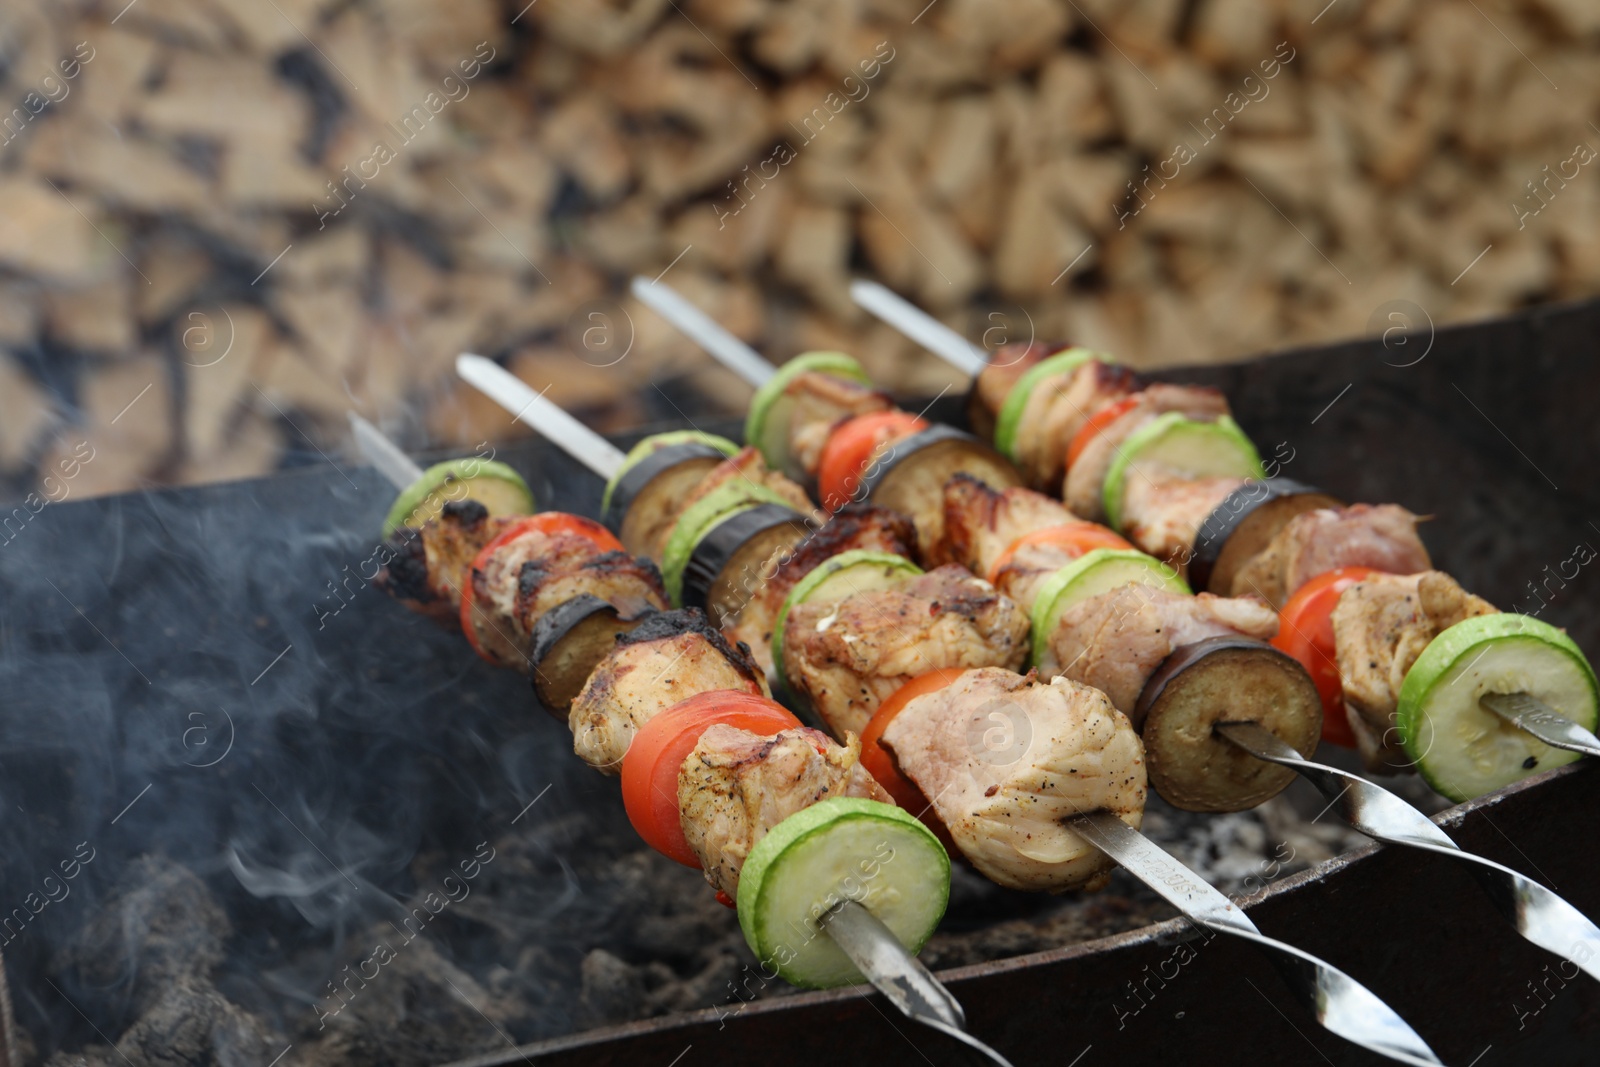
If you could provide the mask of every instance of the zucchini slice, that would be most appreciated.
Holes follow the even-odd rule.
[[[1074,605],[1127,584],[1136,583],[1189,595],[1190,587],[1170,566],[1144,553],[1128,549],[1095,549],[1068,564],[1050,576],[1040,588],[1030,612],[1033,663],[1046,678],[1053,677],[1060,669],[1050,649],[1049,641],[1067,610]]]
[[[759,388],[751,402],[745,427],[745,443],[759,448],[770,469],[780,471],[796,481],[806,481],[806,473],[790,454],[789,442],[792,402],[785,394],[787,387],[800,374],[813,371],[855,380],[870,385],[870,379],[859,363],[847,354],[835,351],[804,352],[783,364],[772,378]]]
[[[999,451],[1014,462],[1020,462],[1015,446],[1017,438],[1029,400],[1039,389],[1044,380],[1053,376],[1067,374],[1092,359],[1108,362],[1116,362],[1111,356],[1079,347],[1071,347],[1052,355],[1028,369],[1007,394],[996,419],[994,442]]]
[[[944,534],[944,484],[957,473],[967,473],[997,490],[1024,485],[1022,476],[1002,454],[973,436],[946,425],[936,425],[895,442],[862,476],[863,498],[910,517],[916,528],[920,555],[925,559]]]
[[[1273,477],[1249,482],[1228,495],[1199,527],[1187,572],[1196,587],[1223,596],[1230,596],[1234,579],[1242,567],[1268,545],[1285,524],[1301,513],[1322,508],[1343,508],[1343,501],[1315,487],[1284,477]]]
[[[474,456],[443,461],[426,469],[420,477],[397,496],[384,522],[382,535],[386,540],[401,526],[415,527],[439,516],[447,502],[474,499],[484,506],[491,517],[532,514],[536,510],[533,494],[525,481],[514,469],[503,463]]]
[[[1255,757],[1213,732],[1217,723],[1255,723],[1309,758],[1321,737],[1322,707],[1317,688],[1301,663],[1262,641],[1226,634],[1179,647],[1156,670],[1141,693],[1134,720],[1143,738],[1151,787],[1173,807],[1196,812],[1229,812],[1251,809],[1282,791],[1296,776],[1294,771]]]
[[[1439,793],[1460,803],[1540,771],[1581,759],[1580,754],[1550,747],[1478,705],[1484,694],[1524,692],[1592,731],[1600,717],[1600,695],[1594,671],[1576,644],[1562,631],[1533,617],[1508,613],[1470,617],[1443,631],[1430,642],[1406,674],[1398,699],[1397,728],[1402,746],[1428,784]]]
[[[617,635],[631,631],[652,612],[648,610],[636,616],[623,618],[613,604],[591,594],[580,594],[539,617],[533,629],[530,640],[533,687],[538,704],[565,725],[571,704],[600,663],[614,648]]]
[[[733,512],[757,504],[769,503],[787,506],[777,494],[764,486],[742,479],[727,482],[715,488],[683,510],[675,522],[665,541],[660,562],[664,587],[674,607],[682,607],[684,569],[695,547],[710,528]]]
[[[825,602],[842,600],[858,592],[877,591],[894,587],[909,577],[922,574],[922,569],[905,557],[875,550],[855,549],[832,557],[806,574],[790,591],[780,608],[775,621],[771,642],[771,650],[777,680],[786,685],[783,667],[783,645],[787,616],[794,607],[809,600]]]
[[[606,525],[616,531],[626,550],[642,556],[660,541],[677,510],[677,504],[712,469],[737,452],[739,447],[725,438],[693,430],[667,432],[646,437],[630,450],[616,474],[608,482],[602,499],[601,516]]]
[[[1109,525],[1121,531],[1121,509],[1125,486],[1131,477],[1180,477],[1193,479],[1224,476],[1261,480],[1266,476],[1257,450],[1230,416],[1224,415],[1211,422],[1191,419],[1179,412],[1165,412],[1136,429],[1116,452],[1102,487],[1102,498]]]
[[[950,860],[942,844],[920,821],[897,807],[868,799],[835,797],[810,806],[777,823],[751,850],[741,873],[737,895],[737,913],[744,937],[764,969],[770,964],[788,983],[805,988],[827,988],[863,982],[864,976],[818,924],[839,903],[854,899],[885,924],[911,953],[919,951],[943,916],[949,898]]]
[[[781,551],[790,550],[811,532],[805,516],[782,504],[762,503],[743,507],[714,523],[693,547],[685,566],[682,585],[684,606],[703,607],[714,626],[721,627],[739,613],[757,590],[774,576],[772,570],[763,574],[763,567]]]

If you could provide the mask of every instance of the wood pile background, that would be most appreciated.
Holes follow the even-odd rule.
[[[770,355],[843,347],[894,389],[932,393],[956,379],[943,366],[852,309],[844,287],[855,274],[882,279],[978,341],[1071,337],[1144,365],[1231,359],[1292,344],[1364,334],[1388,301],[1412,300],[1437,324],[1600,291],[1600,11],[1594,0],[995,0],[347,0],[12,0],[0,13],[0,479],[13,500],[41,484],[51,497],[258,475],[283,464],[348,458],[346,410],[371,416],[412,447],[471,444],[509,432],[501,413],[451,381],[458,350],[488,353],[606,429],[740,408],[749,393],[623,294],[630,274],[660,275]]]

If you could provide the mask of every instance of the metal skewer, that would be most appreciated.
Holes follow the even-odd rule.
[[[375,426],[355,412],[350,412],[348,418],[359,450],[365,459],[396,488],[404,490],[421,478],[424,472],[417,464]]]
[[[1346,1040],[1401,1063],[1416,1065],[1437,1065],[1441,1062],[1411,1027],[1380,998],[1339,969],[1302,950],[1262,934],[1244,912],[1202,878],[1111,812],[1099,812],[1072,817],[1066,825],[1113,859],[1185,914],[1196,925],[1251,941],[1271,957],[1288,985],[1321,1026]]]
[[[850,286],[850,294],[856,304],[971,377],[976,377],[990,362],[984,350],[966,340],[961,334],[935,319],[913,304],[879,283],[855,279]]]
[[[636,275],[630,283],[631,293],[721,363],[757,389],[776,374],[774,366],[751,347],[725,329],[671,287]]]
[[[1600,756],[1600,739],[1577,723],[1561,715],[1530,694],[1518,692],[1509,694],[1485,694],[1479,701],[1481,707],[1550,746],[1591,756]]]
[[[620,470],[625,459],[624,453],[511,373],[485,357],[463,352],[456,361],[458,375],[500,405],[517,419],[560,447],[601,478],[608,480]]]
[[[1010,1067],[1008,1060],[966,1032],[964,1015],[955,999],[882,923],[855,902],[847,902],[829,914],[821,928],[857,966],[870,983],[910,1019],[942,1031],[987,1056],[991,1062]],[[602,478],[610,479],[623,462],[624,454],[511,373],[479,355],[461,354],[457,361],[458,374],[524,423],[531,426]]]
[[[1592,977],[1600,981],[1600,929],[1563,898],[1534,881],[1492,860],[1461,850],[1430,818],[1395,794],[1355,774],[1305,759],[1293,747],[1253,722],[1216,725],[1217,733],[1257,758],[1295,770],[1330,800],[1342,818],[1358,831],[1384,843],[1421,849],[1466,862],[1499,912],[1527,940],[1573,962]],[[1591,947],[1588,953],[1574,951],[1586,943]]]

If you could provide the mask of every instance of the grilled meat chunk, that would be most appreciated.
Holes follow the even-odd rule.
[[[1141,550],[1166,562],[1181,574],[1185,574],[1200,527],[1229,495],[1245,483],[1244,478],[1212,477],[1196,479],[1154,479],[1134,476],[1126,485],[1123,506],[1123,534]]]
[[[458,625],[461,591],[473,558],[515,518],[490,516],[484,505],[469,499],[445,503],[440,516],[416,528],[402,527],[385,544],[392,557],[374,580],[377,585],[409,608],[451,626]]]
[[[463,621],[471,626],[477,646],[494,664],[528,673],[531,668],[527,652],[536,615],[526,615],[518,610],[526,585],[529,608],[541,603],[551,607],[555,601],[538,598],[538,588],[558,575],[572,574],[604,552],[593,540],[578,534],[529,530],[496,548],[480,567],[473,567],[467,580],[472,583],[472,609]]]
[[[1058,502],[1033,490],[1017,487],[998,491],[967,475],[958,474],[945,485],[945,535],[938,550],[942,561],[964,565],[978,575],[988,575],[1002,556],[1019,538],[1035,531],[1080,521]],[[1021,546],[995,577],[996,588],[1028,611],[1045,580],[1076,557],[1058,544],[1041,543]]]
[[[858,415],[893,409],[891,397],[864,383],[830,374],[812,371],[799,374],[785,387],[785,394],[793,403],[790,420],[790,450],[802,469],[812,478],[816,476],[823,449],[830,435],[843,422]]]
[[[785,627],[784,670],[790,685],[807,697],[837,737],[862,730],[882,700],[911,678],[938,668],[1020,667],[1026,652],[1028,617],[1017,604],[959,567],[945,566],[909,579],[894,589],[858,593],[835,603],[806,602],[792,609]]]
[[[858,797],[893,803],[891,798],[859,763],[860,741],[850,734],[842,746],[815,729],[797,728],[766,737],[720,723],[707,728],[679,770],[678,789],[681,824],[687,841],[701,861],[707,882],[731,898],[736,898],[740,873],[750,852],[766,833],[789,815],[832,796]]]
[[[668,605],[659,570],[651,561],[619,551],[610,551],[584,559],[574,568],[563,569],[549,565],[544,561],[529,561],[521,564],[513,612],[517,629],[531,634],[539,619],[547,612],[579,595],[588,594],[613,605],[623,619],[635,617],[647,609],[666,610]]]
[[[730,645],[697,608],[655,614],[628,633],[618,636],[616,648],[604,659],[573,702],[568,719],[578,757],[606,774],[619,774],[621,762],[639,727],[667,707],[703,691],[729,689],[767,695],[765,679],[743,645]]]
[[[932,562],[958,564],[980,575],[987,574],[1003,552],[1022,536],[1039,529],[1077,521],[1077,517],[1057,501],[1041,493],[1019,487],[997,490],[967,473],[957,473],[944,486],[944,535],[935,551]]]
[[[1140,694],[1153,672],[1177,648],[1209,637],[1238,634],[1267,641],[1278,632],[1278,615],[1256,598],[1225,598],[1206,593],[1191,596],[1132,582],[1074,605],[1063,615],[1055,633],[1049,636],[1049,652],[1039,671],[1047,676],[1059,674],[1104,691],[1118,709],[1141,725],[1136,709]]]
[[[1141,743],[1128,719],[1098,690],[1061,678],[1049,683],[993,668],[969,671],[948,687],[912,700],[889,725],[882,738],[899,768],[921,788],[963,853],[979,871],[1000,885],[1018,889],[1058,891],[1103,881],[1113,864],[1098,850],[1062,824],[1067,817],[1107,809],[1137,829],[1141,824],[1146,795],[1146,774]]]
[[[1145,383],[1129,368],[1090,359],[1069,372],[1044,378],[1029,398],[1018,427],[1015,448],[1020,467],[1031,486],[1052,491],[1061,485],[1066,471],[1068,450],[1074,436],[1100,408],[1141,390]]]
[[[771,641],[779,610],[796,583],[823,562],[849,550],[870,550],[910,556],[917,540],[911,521],[900,513],[862,501],[845,506],[793,547],[784,550],[760,571],[769,576],[732,622],[723,625],[730,638],[746,643],[765,672],[772,674]]]
[[[1368,769],[1392,772],[1408,768],[1410,763],[1393,728],[1399,693],[1406,674],[1430,641],[1443,630],[1466,618],[1497,612],[1490,603],[1463,590],[1450,576],[1436,570],[1409,575],[1374,574],[1350,587],[1341,596],[1332,614],[1335,648],[1348,719],[1357,737],[1359,750]]]
[[[1087,446],[1067,473],[1061,496],[1068,508],[1083,518],[1101,521],[1105,518],[1102,497],[1104,479],[1121,444],[1138,428],[1153,418],[1170,411],[1178,411],[1193,419],[1210,421],[1228,413],[1228,405],[1222,393],[1215,388],[1154,382],[1140,393],[1138,402],[1103,429]]]
[[[1391,504],[1377,505],[1358,504],[1343,508],[1326,508],[1303,512],[1285,524],[1263,550],[1241,567],[1233,582],[1232,595],[1256,594],[1280,609],[1295,592],[1312,577],[1343,566],[1365,566],[1391,574],[1413,574],[1430,569],[1432,562],[1416,531],[1418,517],[1401,506]]]

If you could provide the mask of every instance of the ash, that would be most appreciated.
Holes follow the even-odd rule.
[[[718,904],[700,876],[643,847],[630,835],[570,814],[484,844],[470,888],[458,901],[434,894],[432,911],[424,887],[465,884],[455,855],[422,852],[411,863],[418,892],[383,917],[350,930],[333,954],[310,944],[264,975],[251,974],[219,895],[194,870],[159,855],[136,860],[104,906],[52,962],[53,981],[99,1019],[117,1018],[115,1031],[43,1060],[50,1067],[152,1067],[181,1064],[262,1067],[291,1046],[294,1064],[432,1065],[597,1026],[710,1007],[735,1012],[743,1002],[787,993],[782,983],[762,981],[732,911]],[[949,967],[1041,951],[1150,924],[1175,914],[1149,891],[1119,871],[1105,892],[1054,897],[1003,890],[958,865],[947,919],[923,952],[930,967]],[[1283,796],[1251,812],[1209,817],[1178,812],[1152,799],[1145,831],[1222,888],[1247,896],[1285,874],[1336,854],[1361,840],[1345,829],[1310,820]]]

